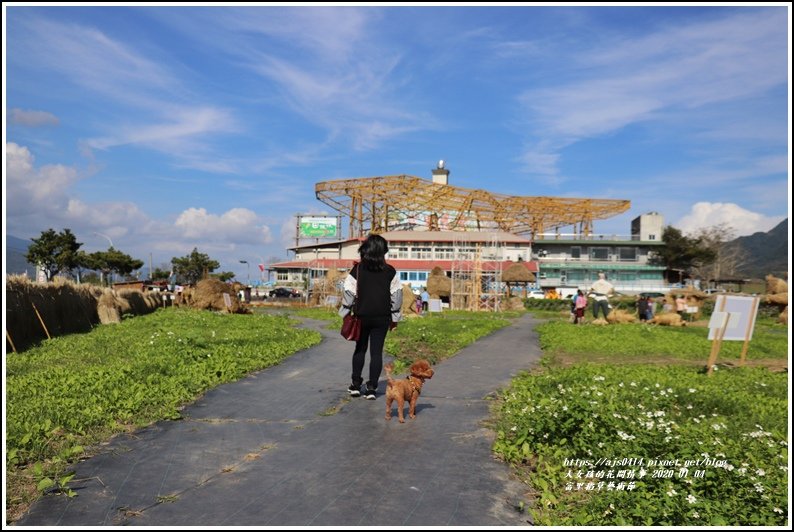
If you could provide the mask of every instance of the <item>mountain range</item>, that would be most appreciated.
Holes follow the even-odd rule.
[[[787,279],[789,250],[788,245],[788,219],[786,219],[766,233],[758,232],[748,236],[740,237],[724,244],[729,247],[739,247],[745,254],[747,258],[743,265],[739,267],[739,275],[748,278],[762,279],[766,274],[772,274],[778,277]],[[6,241],[6,274],[17,274],[27,272],[30,277],[35,276],[35,267],[27,262],[24,257],[31,242],[7,234]]]
[[[6,260],[5,271],[7,275],[16,274],[22,274],[27,273],[28,277],[32,279],[35,277],[36,267],[26,261],[25,257],[28,247],[33,243],[29,240],[18,238],[10,235],[6,235],[6,243],[5,258]]]
[[[768,274],[787,279],[788,273],[788,259],[790,255],[788,247],[788,219],[785,219],[775,227],[766,233],[758,232],[748,236],[739,237],[725,244],[729,247],[737,247],[742,250],[747,258],[739,268],[739,274],[744,277],[762,279]]]

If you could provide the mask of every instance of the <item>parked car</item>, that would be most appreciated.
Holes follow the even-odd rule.
[[[528,290],[527,298],[532,299],[545,299],[545,292],[542,290],[530,290],[529,292]]]
[[[300,293],[296,290],[288,288],[283,287],[279,287],[270,291],[268,294],[270,298],[289,297],[300,297]]]

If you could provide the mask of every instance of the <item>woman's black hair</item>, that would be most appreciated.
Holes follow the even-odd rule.
[[[372,271],[383,271],[386,264],[385,259],[385,255],[388,251],[388,245],[385,239],[379,235],[375,234],[371,234],[361,245],[358,250],[362,263],[367,270]]]

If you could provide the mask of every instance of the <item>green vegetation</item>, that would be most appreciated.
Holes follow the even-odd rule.
[[[537,327],[545,354],[540,370],[517,377],[495,407],[497,438],[493,451],[513,465],[532,487],[535,502],[530,507],[535,524],[555,526],[588,525],[676,526],[717,525],[786,525],[788,478],[787,376],[762,367],[730,369],[720,365],[710,377],[703,372],[711,345],[704,327],[677,328],[638,324],[600,326],[575,326],[557,319]],[[787,328],[762,317],[757,322],[747,361],[785,363],[788,351]],[[723,342],[718,362],[738,358],[741,342]]]
[[[289,318],[263,315],[225,315],[202,311],[168,308],[149,315],[125,320],[121,324],[100,326],[89,333],[65,336],[46,341],[21,355],[6,354],[7,446],[7,468],[10,495],[7,504],[24,503],[21,485],[33,479],[41,490],[65,485],[59,477],[66,465],[84,455],[86,447],[104,440],[114,433],[147,425],[158,420],[179,418],[180,406],[193,401],[205,391],[220,384],[236,380],[250,372],[276,364],[291,354],[320,342],[320,334],[293,328]]]
[[[708,329],[704,327],[669,327],[642,323],[612,324],[608,326],[576,325],[558,320],[546,322],[538,327],[542,349],[548,354],[575,357],[577,361],[626,361],[664,358],[668,359],[698,361],[705,365],[712,343],[708,338]],[[758,319],[747,354],[747,359],[788,359],[787,327],[768,319]],[[722,343],[719,359],[738,361],[743,342],[731,341]]]

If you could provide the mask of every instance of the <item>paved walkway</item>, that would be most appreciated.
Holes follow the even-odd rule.
[[[319,321],[305,320],[303,325],[322,332],[324,341],[285,360],[282,364],[214,389],[183,411],[183,420],[161,422],[130,435],[116,437],[99,454],[78,465],[72,486],[78,497],[48,496],[38,501],[16,525],[29,526],[363,526],[528,526],[528,516],[514,509],[527,487],[511,479],[508,466],[493,459],[490,450],[495,435],[482,424],[489,416],[488,395],[508,385],[513,375],[534,365],[541,356],[532,319],[527,314],[512,325],[476,342],[437,366],[434,378],[425,384],[414,419],[385,421],[384,375],[376,401],[346,398],[353,345]]]

